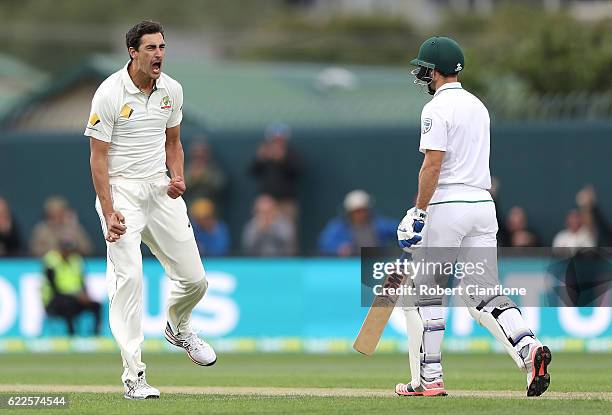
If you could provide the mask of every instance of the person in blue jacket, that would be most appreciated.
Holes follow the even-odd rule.
[[[395,244],[396,234],[396,220],[375,215],[373,211],[370,195],[362,190],[354,190],[345,195],[344,204],[345,214],[329,221],[321,233],[318,242],[320,253],[327,255],[346,256],[359,255],[361,247],[381,247]]]

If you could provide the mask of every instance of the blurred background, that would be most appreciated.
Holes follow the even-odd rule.
[[[0,175],[0,350],[114,349],[106,322],[105,247],[93,205],[95,197],[89,173],[89,143],[83,132],[96,86],[126,63],[125,31],[143,18],[162,22],[168,47],[163,70],[184,85],[185,97],[182,137],[186,156],[187,204],[199,247],[211,281],[210,291],[196,312],[193,323],[222,350],[347,351],[366,310],[360,307],[359,249],[363,246],[394,246],[396,225],[413,202],[421,159],[418,149],[420,111],[430,96],[413,84],[408,63],[423,40],[434,34],[455,37],[466,53],[466,66],[459,80],[488,106],[492,120],[491,166],[500,231],[499,242],[502,247],[609,247],[612,236],[612,197],[607,166],[612,147],[612,2],[581,0],[512,1],[478,0],[247,0],[237,2],[204,0],[162,1],[132,1],[0,0]],[[562,350],[612,350],[612,312],[606,308],[578,309],[536,308],[525,311],[540,334]],[[84,276],[84,286],[72,285],[88,309],[68,324],[54,312],[45,276],[61,264],[61,258]],[[145,332],[151,348],[166,348],[162,340],[167,282],[157,261],[145,259],[146,289]],[[455,350],[495,350],[493,342],[460,311],[452,310],[446,347]],[[528,249],[518,256],[502,257],[501,279],[546,272],[549,259]],[[404,350],[403,318],[395,316],[386,333],[383,350]],[[102,335],[83,343],[49,341],[70,334],[79,336]]]

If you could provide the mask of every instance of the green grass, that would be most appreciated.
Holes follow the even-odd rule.
[[[379,355],[368,358],[358,355],[222,354],[216,366],[204,368],[193,365],[184,354],[145,354],[148,382],[162,390],[162,399],[153,401],[133,402],[124,400],[120,393],[71,393],[70,410],[44,410],[44,414],[87,414],[160,413],[169,414],[222,413],[257,414],[286,413],[383,414],[406,413],[458,414],[462,413],[479,414],[513,413],[518,415],[556,413],[612,413],[612,401],[577,399],[573,400],[503,399],[452,397],[453,390],[475,390],[524,391],[525,379],[508,356],[487,354],[478,355],[446,354],[444,358],[446,386],[452,396],[444,398],[414,398],[282,397],[164,394],[164,386],[318,387],[331,388],[364,388],[393,390],[394,384],[408,380],[407,356],[401,355]],[[116,354],[0,354],[0,384],[101,385],[120,385],[121,361]],[[549,391],[565,392],[588,391],[611,392],[612,354],[566,354],[556,353],[551,368],[552,382]],[[0,409],[0,414],[23,414],[29,411]]]
[[[89,393],[71,394],[71,409],[51,410],[46,408],[40,415],[65,414],[136,414],[140,415],[153,414],[171,415],[176,414],[345,414],[350,415],[365,414],[447,414],[451,415],[464,414],[476,415],[507,414],[566,414],[571,415],[582,414],[610,414],[610,403],[602,401],[572,401],[568,406],[567,401],[503,400],[468,398],[399,398],[395,399],[381,398],[328,398],[306,397],[265,397],[207,396],[172,394],[165,394],[161,400],[127,401],[120,396],[104,395]],[[26,415],[26,411],[20,409],[3,412],[0,408],[0,413]]]

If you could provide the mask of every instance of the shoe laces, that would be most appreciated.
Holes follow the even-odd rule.
[[[204,341],[199,338],[196,333],[191,333],[183,339],[183,343],[188,351],[198,351],[203,349],[205,345]]]
[[[132,392],[138,389],[145,388],[150,388],[150,386],[146,381],[146,379],[144,375],[143,376],[139,376],[135,381],[129,381],[129,379],[126,383],[128,388],[130,392]]]

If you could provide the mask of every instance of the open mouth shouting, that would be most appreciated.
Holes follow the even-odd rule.
[[[151,66],[152,68],[152,73],[155,75],[159,75],[161,72],[162,61],[161,60],[159,61],[154,61]]]

